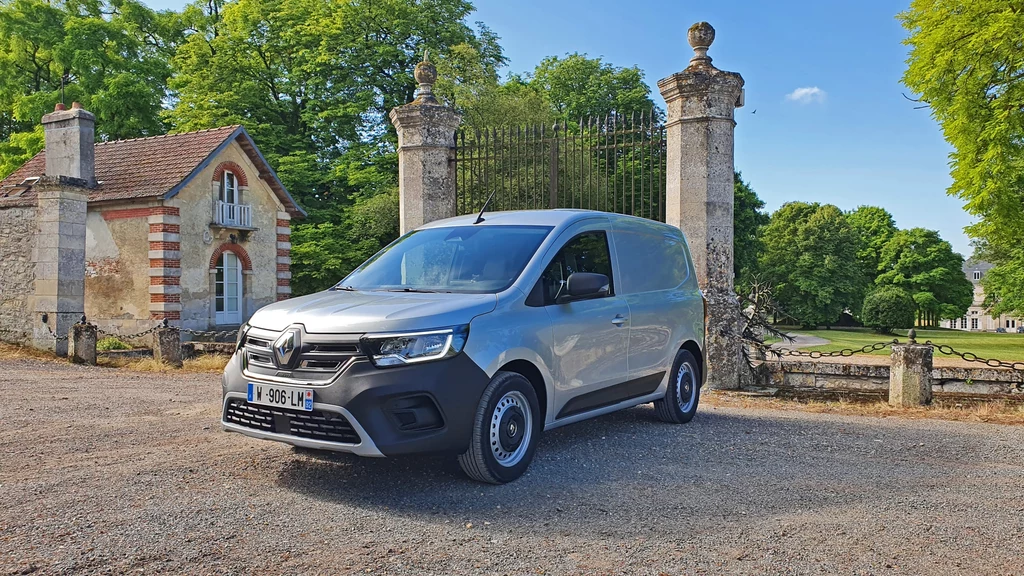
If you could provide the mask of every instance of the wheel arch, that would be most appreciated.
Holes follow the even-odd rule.
[[[706,371],[705,366],[706,360],[699,344],[692,340],[686,340],[679,349],[689,351],[697,361],[700,374],[701,387],[706,380]]]
[[[499,371],[513,372],[521,375],[529,381],[534,389],[538,400],[541,416],[541,429],[543,429],[549,405],[548,400],[548,394],[544,378],[539,368],[528,360],[522,359],[517,359],[506,363],[499,368]]]

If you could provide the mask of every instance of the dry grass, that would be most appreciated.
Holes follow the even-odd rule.
[[[132,359],[110,358],[101,358],[98,362],[101,366],[139,372],[173,372],[206,373],[223,371],[230,357],[225,355],[211,354],[205,354],[194,358],[184,360],[182,368],[178,369],[152,358]]]
[[[973,403],[936,399],[931,406],[912,408],[898,408],[890,406],[887,402],[857,402],[844,400],[834,401],[781,399],[772,397],[751,396],[719,391],[702,394],[701,403],[707,406],[785,410],[847,415],[878,417],[893,417],[913,419],[937,419],[955,421],[1024,425],[1024,404],[1009,403],[1002,400]]]
[[[31,359],[44,360],[54,362],[68,362],[65,358],[58,357],[54,353],[37,349],[32,347],[2,342],[0,342],[0,360],[14,360]]]

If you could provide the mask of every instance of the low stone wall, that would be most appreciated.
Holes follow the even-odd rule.
[[[852,395],[884,398],[888,397],[890,368],[886,365],[868,365],[805,361],[763,362],[760,367],[763,385],[803,395],[822,393],[848,392]],[[958,368],[933,368],[931,374],[933,395],[938,398],[966,398],[989,399],[998,398],[1024,402],[1024,372],[984,367]]]
[[[33,255],[36,237],[36,210],[34,206],[0,208],[0,281],[0,340],[18,343],[27,343],[31,340],[32,332],[33,307],[31,299],[34,292],[35,266]]]

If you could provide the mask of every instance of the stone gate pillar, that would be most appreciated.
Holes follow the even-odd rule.
[[[713,66],[707,52],[715,37],[715,30],[707,22],[699,22],[688,29],[688,40],[695,53],[686,69],[658,82],[659,89],[666,102],[667,111],[666,128],[667,148],[666,175],[667,181],[666,222],[679,228],[686,234],[700,285],[708,304],[708,321],[706,329],[708,383],[712,388],[727,389],[739,387],[742,361],[739,333],[740,310],[734,288],[733,256],[734,108],[742,106],[744,81],[738,73],[721,71]]]
[[[455,174],[451,161],[455,142],[455,132],[461,121],[461,116],[454,110],[439,103],[433,94],[432,89],[437,76],[436,70],[424,53],[424,60],[416,66],[415,77],[419,85],[418,95],[412,103],[391,109],[390,118],[397,131],[398,148],[400,212],[400,233],[404,234],[426,223],[456,215]]]

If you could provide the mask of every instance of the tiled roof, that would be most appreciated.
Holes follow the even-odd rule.
[[[160,197],[169,198],[176,194],[178,189],[205,166],[208,159],[230,139],[236,139],[250,157],[264,178],[293,215],[300,216],[304,214],[287,193],[257,150],[246,132],[239,126],[228,126],[208,130],[135,139],[95,143],[95,175],[98,185],[89,193],[90,202]],[[23,185],[26,180],[44,175],[45,169],[45,149],[0,182],[0,205],[34,203],[35,198],[30,181]]]

